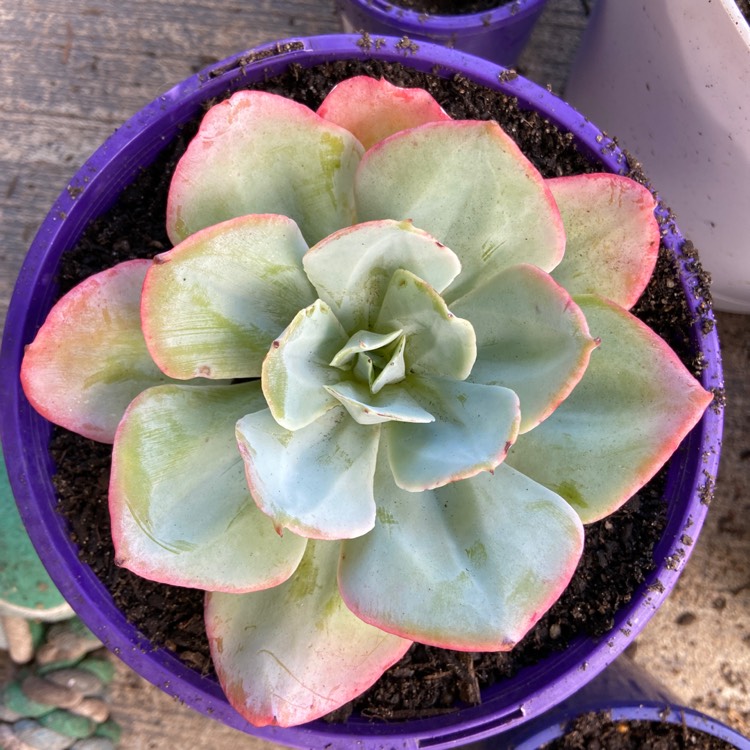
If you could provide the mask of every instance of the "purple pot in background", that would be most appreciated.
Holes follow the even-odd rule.
[[[18,377],[24,346],[32,340],[57,296],[55,277],[61,255],[75,244],[88,223],[108,209],[143,166],[148,166],[185,123],[197,116],[206,100],[285,71],[291,63],[306,67],[334,60],[375,58],[451,78],[457,74],[518,99],[521,108],[539,110],[552,124],[572,133],[582,153],[602,163],[605,171],[623,171],[622,154],[593,124],[550,92],[522,78],[503,75],[504,69],[481,59],[428,43],[407,56],[392,37],[364,52],[360,36],[338,35],[287,40],[235,56],[185,80],[155,100],[118,129],[80,169],[47,215],[23,264],[8,313],[0,357],[0,384],[2,441],[13,490],[32,542],[60,591],[101,641],[142,676],[194,708],[239,729],[263,739],[302,748],[380,750],[453,747],[496,734],[538,716],[576,691],[604,669],[637,635],[672,588],[691,549],[679,540],[689,526],[691,538],[696,538],[708,507],[700,499],[717,470],[722,424],[721,410],[709,409],[670,461],[665,495],[668,506],[667,528],[655,551],[656,567],[624,610],[617,614],[611,633],[599,639],[579,637],[568,648],[483,691],[483,704],[431,719],[377,725],[357,716],[339,725],[316,721],[294,729],[253,728],[229,706],[217,682],[188,668],[166,649],[154,647],[127,621],[92,570],[80,562],[63,518],[56,513],[56,497],[50,474],[54,471],[48,450],[51,426],[26,402]],[[723,387],[718,338],[712,326],[702,326],[698,311],[704,300],[695,296],[697,283],[681,253],[683,237],[674,227],[664,241],[680,260],[683,286],[695,321],[690,338],[706,365],[701,377],[705,388]],[[704,320],[712,314],[700,309]]]
[[[490,10],[463,15],[430,15],[403,8],[387,0],[337,0],[337,5],[346,32],[367,32],[373,35],[405,36],[412,41],[436,43],[481,57],[503,66],[514,66],[535,25],[548,0],[513,0]]]
[[[553,740],[563,736],[576,718],[588,712],[608,712],[614,722],[647,721],[685,726],[731,744],[739,750],[750,750],[750,741],[733,729],[700,712],[685,707],[664,687],[625,656],[616,661],[578,692],[549,711],[522,726],[499,737],[472,745],[471,750],[538,750]]]

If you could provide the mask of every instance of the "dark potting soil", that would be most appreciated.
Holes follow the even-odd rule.
[[[518,5],[518,0],[392,0],[394,5],[425,14],[449,16],[454,15],[466,15],[494,9],[494,8],[511,3]]]
[[[612,630],[615,613],[625,605],[653,567],[652,551],[665,526],[664,470],[614,515],[587,527],[585,551],[574,578],[565,593],[515,649],[508,653],[466,654],[416,645],[363,696],[330,718],[341,721],[353,710],[369,717],[394,720],[428,716],[456,709],[456,705],[478,703],[480,688],[515,674],[519,669],[563,648],[576,634],[602,635]],[[110,448],[57,428],[50,448],[58,470],[54,478],[59,496],[59,509],[69,522],[71,537],[79,546],[81,559],[92,567],[129,620],[156,645],[164,646],[201,674],[214,674],[203,627],[203,592],[150,582],[114,565],[107,505]],[[399,65],[368,61],[332,63],[305,70],[293,65],[287,73],[256,86],[289,96],[316,108],[335,82],[359,73],[386,78],[399,85],[425,87],[456,119],[494,119],[501,123],[546,177],[600,170],[574,149],[572,135],[561,132],[537,114],[520,110],[515,100],[457,77],[450,79],[419,73]],[[185,127],[182,134],[126,189],[110,213],[90,224],[78,246],[63,256],[59,280],[63,293],[90,274],[129,258],[149,256],[170,247],[164,228],[166,196],[172,169],[198,126],[196,122]],[[703,364],[693,357],[686,329],[690,321],[672,257],[662,248],[656,273],[635,312],[670,343],[690,369],[698,374]],[[637,165],[630,172],[634,178],[645,181]],[[706,502],[710,501],[712,479],[707,477]],[[614,142],[603,138],[602,150],[611,149]],[[373,42],[365,36],[361,42],[364,49]],[[711,305],[706,291],[706,311]]]
[[[567,729],[565,735],[541,746],[540,750],[642,750],[646,748],[654,750],[735,750],[735,746],[728,742],[691,728],[681,723],[642,721],[625,721],[613,720],[609,712],[590,712],[582,715],[572,722]]]
[[[748,22],[750,24],[750,0],[736,0],[737,5],[740,11]]]

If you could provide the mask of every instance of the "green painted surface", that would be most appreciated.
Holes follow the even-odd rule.
[[[11,491],[4,459],[0,453],[0,614],[56,620],[71,616],[72,612],[52,582],[34,550],[21,520]]]

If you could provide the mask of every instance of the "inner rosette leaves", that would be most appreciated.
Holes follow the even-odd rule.
[[[336,232],[312,247],[303,257],[303,267],[320,298],[330,306],[345,329],[351,333],[361,330],[372,330],[393,274],[399,269],[408,270],[427,283],[439,294],[460,274],[461,266],[458,256],[431,235],[413,226],[410,221],[379,220],[359,224]]]
[[[405,472],[397,460],[393,466],[397,482],[410,492],[441,485],[452,477],[466,477],[497,466],[517,434],[518,400],[509,389],[468,384],[457,390],[470,374],[477,355],[476,336],[471,322],[452,313],[440,295],[461,269],[456,254],[408,222],[378,221],[352,227],[322,241],[305,254],[302,265],[320,298],[299,312],[272,344],[262,366],[262,389],[269,408],[266,415],[250,415],[237,425],[237,437],[247,465],[246,472],[257,504],[273,519],[277,529],[287,528],[313,538],[351,538],[367,532],[374,522],[374,458],[383,425],[403,425],[409,429],[393,435],[394,446],[402,442],[418,444],[425,459],[415,472]],[[310,456],[319,452],[322,445],[333,463],[344,461],[337,469],[338,479],[325,470],[309,471]],[[466,413],[488,412],[481,435],[467,435]],[[344,496],[358,498],[347,519],[341,509],[342,481],[349,487]],[[354,437],[368,457],[363,464],[353,442]]]
[[[351,370],[357,380],[366,383],[373,394],[377,394],[385,385],[403,380],[405,373],[405,364],[404,353],[406,338],[403,334],[403,330],[399,329],[389,333],[381,334],[365,331],[360,331],[352,336],[345,347],[339,351],[330,364],[343,370]]]
[[[336,404],[342,404],[359,424],[375,424],[385,421],[431,422],[434,418],[399,385],[413,372],[465,380],[476,357],[476,339],[471,323],[452,314],[439,294],[461,270],[456,254],[408,222],[375,221],[338,232],[307,251],[302,263],[320,298],[297,315],[270,348],[262,367],[263,391],[274,419],[285,429],[296,430],[308,426]]]

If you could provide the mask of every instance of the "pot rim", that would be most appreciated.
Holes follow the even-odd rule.
[[[651,722],[666,722],[680,726],[684,725],[730,743],[739,750],[750,750],[750,739],[744,738],[739,732],[711,716],[686,706],[666,687],[652,677],[645,667],[624,655],[576,693],[544,714],[503,736],[503,750],[537,750],[565,734],[576,719],[588,713],[608,713],[614,722],[646,721]],[[502,750],[496,747],[491,750]]]
[[[338,0],[358,7],[362,13],[366,14],[376,22],[392,26],[396,25],[406,33],[419,36],[434,35],[441,36],[483,34],[503,26],[513,26],[522,22],[530,15],[535,15],[548,0],[510,0],[504,4],[487,10],[468,14],[448,15],[428,14],[402,7],[387,0]]]
[[[716,719],[694,709],[677,704],[651,700],[643,701],[628,700],[613,700],[605,704],[601,701],[591,701],[578,707],[578,712],[566,722],[557,717],[547,726],[524,739],[515,746],[515,750],[537,750],[545,744],[564,735],[571,720],[585,713],[608,711],[613,721],[628,722],[632,721],[665,722],[703,732],[710,736],[730,743],[739,750],[750,750],[750,741],[734,729]]]
[[[671,501],[667,527],[654,555],[660,565],[639,588],[631,605],[618,614],[608,640],[578,637],[569,648],[484,691],[482,704],[445,716],[390,725],[354,719],[340,725],[329,725],[320,720],[296,728],[252,727],[229,706],[217,682],[201,677],[164,648],[155,650],[115,607],[109,594],[88,566],[79,563],[61,517],[54,512],[56,500],[49,476],[52,465],[47,448],[51,426],[29,406],[17,377],[25,344],[32,339],[55,298],[54,274],[61,254],[77,240],[89,220],[109,208],[115,197],[178,131],[181,124],[195,116],[201,102],[224,90],[278,73],[294,61],[307,67],[330,60],[370,57],[403,64],[425,72],[438,72],[447,77],[458,71],[473,81],[516,97],[523,108],[542,109],[552,123],[575,134],[584,153],[599,160],[612,172],[624,172],[624,155],[593,124],[549,91],[492,63],[470,55],[423,42],[416,55],[403,50],[392,36],[365,52],[361,35],[341,35],[293,38],[234,55],[177,84],[128,120],[86,161],[51,208],[29,250],[12,297],[2,343],[0,393],[3,403],[0,427],[13,490],[30,537],[60,591],[103,643],[145,678],[196,709],[261,738],[303,748],[355,746],[375,750],[386,740],[401,748],[446,748],[485,737],[519,724],[558,703],[607,666],[633,639],[672,589],[691,548],[679,540],[689,527],[693,539],[702,525],[707,506],[700,503],[700,490],[711,482],[717,470],[722,426],[722,412],[709,408],[670,462],[665,497],[674,499],[679,491],[691,494],[688,504]],[[691,331],[694,344],[703,351],[707,364],[701,379],[706,388],[724,386],[716,328],[703,331],[699,317],[712,321],[712,312],[691,293],[697,282],[682,256],[682,279],[695,320]],[[675,227],[665,242],[679,256],[683,239]],[[32,488],[43,476],[47,480],[37,493]]]

